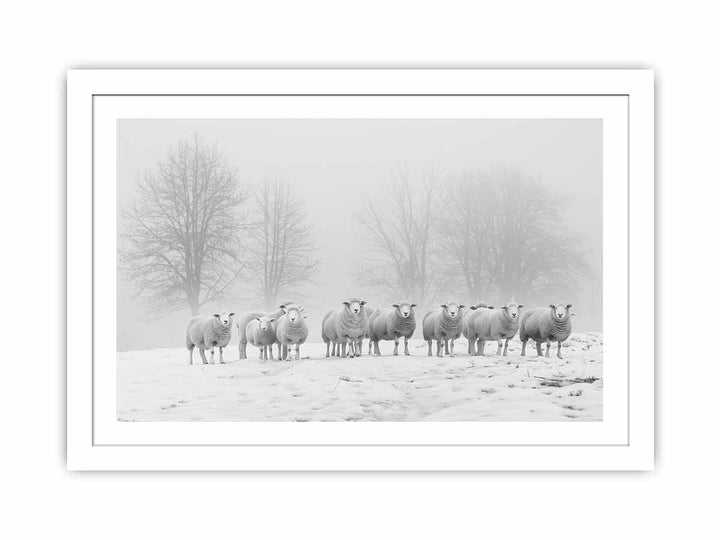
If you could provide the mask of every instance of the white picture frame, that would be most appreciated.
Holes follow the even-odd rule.
[[[70,70],[67,82],[68,273],[67,404],[68,468],[74,470],[408,470],[650,470],[654,460],[654,107],[652,70],[394,70]],[[605,389],[603,422],[591,423],[428,423],[344,423],[118,422],[115,413],[114,369],[116,247],[114,130],[118,117],[357,117],[422,116],[565,117],[601,117],[605,120],[603,178]]]

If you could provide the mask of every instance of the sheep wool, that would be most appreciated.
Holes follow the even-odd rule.
[[[395,342],[394,355],[398,356],[398,350],[399,340],[402,336],[405,340],[405,355],[410,355],[408,344],[408,340],[413,336],[416,328],[416,323],[414,311],[416,304],[406,303],[404,302],[395,304],[391,307],[382,309],[375,312],[371,318],[369,324],[369,336],[371,343],[371,352],[373,352],[373,346],[375,355],[380,356],[379,345],[379,340],[392,340]]]
[[[219,352],[219,363],[224,363],[223,354],[223,350],[228,344],[231,338],[232,328],[232,321],[234,313],[223,312],[212,316],[198,316],[194,317],[189,321],[186,333],[186,346],[189,351],[189,362],[192,366],[193,349],[197,348],[204,364],[208,363],[204,351],[208,348],[211,352],[211,358],[214,364],[214,348],[218,346]]]
[[[277,340],[281,347],[281,358],[284,360],[290,360],[294,356],[296,360],[300,360],[300,345],[304,344],[308,336],[308,328],[301,310],[299,307],[293,306],[277,320],[275,333]]]
[[[247,325],[245,330],[246,340],[249,344],[260,348],[260,359],[272,359],[272,345],[278,342],[277,341],[274,324],[275,318],[263,316],[251,320]],[[278,355],[280,358],[280,350],[278,347]]]
[[[365,301],[358,298],[352,298],[342,303],[343,307],[332,310],[324,315],[322,327],[322,338],[327,348],[326,357],[330,357],[330,343],[332,343],[334,354],[343,357],[348,356],[352,357],[359,356],[358,341],[362,339],[367,332],[367,314],[365,308]],[[338,345],[342,345],[342,352],[339,351]]]
[[[299,306],[302,310],[302,306],[298,304],[289,302],[281,305],[276,311],[267,313],[260,311],[256,311],[248,312],[239,317],[237,321],[237,326],[239,337],[239,341],[238,346],[240,359],[247,359],[247,338],[245,333],[245,329],[248,323],[258,317],[266,317],[273,318],[277,321],[285,312],[286,308],[290,306]]]
[[[563,341],[568,339],[572,332],[571,313],[569,307],[573,305],[560,302],[546,307],[533,308],[525,312],[521,318],[519,328],[519,336],[522,343],[522,351],[520,355],[524,356],[528,339],[535,341],[538,356],[542,356],[541,343],[547,343],[545,357],[550,357],[550,347],[552,342],[558,342],[557,357],[562,359],[561,347]]]
[[[437,340],[437,355],[443,357],[443,341],[444,343],[445,351],[454,357],[454,351],[450,349],[450,342],[460,336],[462,332],[463,319],[459,311],[466,306],[453,302],[448,302],[440,307],[426,313],[423,319],[423,338],[428,342],[428,356],[432,356],[432,341]]]
[[[523,305],[512,302],[504,305],[501,308],[493,310],[486,310],[475,320],[474,329],[478,343],[479,354],[484,355],[484,346],[486,341],[497,341],[498,345],[496,354],[500,356],[503,340],[505,340],[503,356],[507,356],[507,350],[509,345],[509,341],[517,334],[519,326],[520,310]]]

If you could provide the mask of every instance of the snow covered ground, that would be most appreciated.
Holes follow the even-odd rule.
[[[508,357],[469,357],[465,339],[456,343],[456,357],[428,357],[425,342],[411,341],[411,356],[362,357],[353,359],[324,358],[325,346],[321,343],[306,344],[301,350],[301,361],[257,360],[257,349],[248,346],[249,360],[237,360],[237,347],[228,347],[224,365],[188,364],[188,352],[184,349],[159,349],[118,353],[118,419],[124,421],[425,421],[602,421],[602,335],[595,333],[573,334],[563,349],[564,360],[557,359],[555,345],[550,359],[536,357],[533,341],[528,343],[528,357],[521,357],[519,340],[511,342]],[[392,352],[392,343],[383,342],[380,351],[386,355]],[[494,353],[496,346],[491,343],[486,346],[486,353]],[[201,362],[196,351],[195,362]]]

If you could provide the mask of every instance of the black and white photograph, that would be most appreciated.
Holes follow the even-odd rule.
[[[117,124],[117,420],[123,422],[164,421],[357,422],[599,422],[603,421],[603,122],[600,118],[120,118]]]

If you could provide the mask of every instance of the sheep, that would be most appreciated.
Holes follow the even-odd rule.
[[[287,308],[291,306],[299,306],[302,312],[302,306],[295,303],[290,302],[280,305],[277,311],[267,313],[260,311],[254,311],[246,313],[239,317],[236,324],[238,329],[239,340],[238,347],[240,359],[247,359],[247,339],[245,331],[248,323],[258,317],[266,317],[278,319],[285,313]],[[280,354],[280,347],[278,344],[278,357]]]
[[[501,308],[496,310],[485,310],[474,320],[473,329],[476,335],[479,356],[484,356],[485,342],[490,340],[497,341],[498,345],[496,355],[500,355],[503,345],[502,340],[505,339],[504,349],[502,355],[507,356],[509,341],[517,334],[519,325],[520,310],[524,305],[513,302],[502,305]]]
[[[322,338],[326,345],[326,358],[330,356],[330,343],[333,344],[333,356],[350,357],[360,356],[360,352],[357,347],[358,341],[364,337],[367,331],[367,316],[365,308],[366,301],[356,298],[351,298],[343,302],[343,306],[330,311],[323,318],[321,333]],[[342,344],[342,353],[340,347]]]
[[[268,350],[269,352],[269,359],[273,359],[272,349],[272,345],[277,342],[274,324],[275,318],[264,316],[257,317],[248,323],[245,330],[246,342],[261,349],[259,359],[264,360],[268,359]]]
[[[219,363],[224,364],[223,353],[223,348],[227,346],[231,338],[232,328],[232,320],[235,312],[223,312],[209,317],[207,316],[196,316],[190,319],[186,332],[186,346],[189,351],[189,365],[193,365],[193,351],[197,346],[204,365],[208,363],[205,353],[205,349],[210,349],[212,363],[215,364],[214,355],[214,347],[218,346],[219,352]]]
[[[380,356],[379,340],[394,340],[394,348],[393,355],[398,356],[399,339],[404,336],[404,355],[409,356],[408,340],[413,336],[416,328],[414,309],[418,304],[404,302],[394,303],[391,307],[375,311],[369,319],[368,328],[368,336],[370,340],[369,348],[372,355],[374,347],[374,356]]]
[[[452,356],[454,356],[454,350],[450,349],[450,342],[461,335],[462,331],[462,317],[459,311],[466,306],[453,302],[447,302],[439,307],[426,313],[423,319],[423,338],[428,344],[428,356],[432,356],[432,340],[437,340],[437,356],[440,357],[444,356],[442,342],[444,342],[445,351]]]
[[[296,361],[300,359],[300,345],[304,344],[308,336],[308,328],[302,310],[302,306],[295,304],[286,306],[286,312],[277,321],[275,327],[275,332],[277,341],[281,349],[279,358],[283,360],[291,360],[293,356],[293,350]]]
[[[476,345],[478,337],[477,331],[475,325],[479,317],[486,312],[494,309],[494,306],[486,304],[485,302],[480,302],[477,304],[470,307],[470,310],[465,312],[463,318],[463,325],[462,334],[468,341],[468,355],[476,355]]]
[[[557,357],[562,359],[561,349],[562,343],[570,336],[572,329],[570,309],[572,305],[561,302],[556,304],[549,304],[549,307],[540,307],[531,309],[525,312],[520,320],[519,329],[519,336],[522,343],[521,357],[525,355],[527,340],[534,339],[538,356],[542,356],[541,343],[547,343],[545,358],[550,358],[551,342],[556,341],[558,345],[557,350]]]

